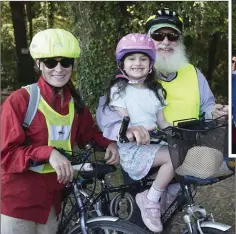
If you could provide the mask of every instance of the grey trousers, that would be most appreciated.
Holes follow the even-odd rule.
[[[54,207],[52,207],[46,224],[39,224],[34,222],[21,219],[19,219],[11,217],[1,214],[1,234],[51,234],[56,234],[58,224],[56,215]]]

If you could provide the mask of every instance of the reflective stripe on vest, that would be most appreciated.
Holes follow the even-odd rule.
[[[46,122],[48,131],[48,146],[53,146],[58,148],[62,148],[65,150],[71,151],[72,147],[71,146],[71,130],[72,124],[74,117],[74,103],[72,98],[69,104],[69,112],[66,116],[61,115],[51,108],[43,98],[41,95],[40,98],[38,109],[42,112],[45,117]],[[48,173],[55,172],[55,170],[51,167],[52,166],[48,163],[34,167],[30,167],[30,170],[32,170],[39,173]]]
[[[167,105],[164,109],[164,113],[166,118],[168,122],[173,123],[173,121],[178,120],[184,119],[193,118],[199,119],[200,107],[200,95],[198,82],[197,73],[195,67],[188,63],[184,68],[179,70],[176,78],[169,82],[161,81],[162,86],[166,89],[167,93]]]

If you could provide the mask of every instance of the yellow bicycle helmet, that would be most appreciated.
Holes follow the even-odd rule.
[[[36,59],[44,58],[59,57],[78,58],[80,54],[80,49],[78,40],[69,32],[65,30],[61,29],[46,29],[46,30],[38,32],[33,38],[31,43],[30,46],[30,53],[33,58]]]

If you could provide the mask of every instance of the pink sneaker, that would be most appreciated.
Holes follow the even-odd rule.
[[[159,203],[154,203],[148,200],[147,197],[148,190],[143,191],[145,192],[139,193],[137,194],[135,198],[137,204],[141,212],[142,219],[145,225],[153,232],[160,232],[164,229],[163,228],[160,218],[160,207]]]

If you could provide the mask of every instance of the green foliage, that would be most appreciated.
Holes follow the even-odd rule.
[[[227,96],[228,90],[227,91],[228,83],[227,84],[228,76],[228,17],[227,2],[196,2],[191,8],[191,15],[188,16],[191,17],[191,23],[187,29],[185,34],[188,39],[188,44],[186,43],[187,50],[191,62],[201,70],[203,74],[207,77],[208,73],[207,72],[209,64],[209,60],[215,60],[215,64],[213,72],[213,77],[211,82],[210,80],[210,84],[214,94]],[[212,45],[212,37],[215,32],[218,36],[218,41],[216,47],[215,55],[209,59],[209,50]]]
[[[1,36],[2,40],[1,47],[1,84],[2,88],[6,88],[7,87],[14,82],[15,72],[13,69],[16,63],[16,56],[14,38],[14,33],[13,26],[11,20],[10,7],[8,2],[2,2],[1,5],[1,21],[2,19]],[[5,24],[3,23],[6,22]]]
[[[51,26],[55,28],[62,28],[73,32],[79,38],[81,47],[81,56],[75,65],[75,75],[72,79],[80,90],[88,106],[94,111],[100,95],[105,94],[107,85],[116,70],[115,53],[116,44],[121,37],[132,32],[139,32],[144,33],[144,28],[145,22],[149,16],[154,14],[157,9],[163,7],[168,7],[176,10],[182,15],[185,25],[185,42],[187,53],[192,64],[199,68],[206,77],[208,74],[209,61],[214,61],[214,66],[213,77],[210,83],[213,90],[214,94],[227,96],[227,79],[228,69],[227,65],[228,37],[228,3],[210,1],[204,2],[184,1],[180,2],[174,1],[165,2],[159,1],[104,1],[92,2],[88,1],[60,2],[31,2],[31,9],[33,29],[33,35],[39,31]],[[10,10],[9,6],[9,2],[1,2],[1,13],[2,26],[1,30],[2,44],[2,88],[6,87],[14,81],[16,70],[16,58],[14,36]],[[219,37],[214,57],[209,59],[209,49],[212,43],[212,34],[218,32]],[[233,14],[233,22],[236,22],[236,16]],[[236,10],[236,4],[232,4],[234,11]],[[29,22],[27,21],[28,33],[29,35]],[[236,33],[233,27],[233,38]],[[28,44],[31,42],[28,34]],[[236,49],[236,44],[233,39],[233,44]]]
[[[9,2],[5,1],[0,3],[1,5],[1,25],[2,23],[1,32],[1,67],[1,88],[14,88],[16,83],[17,61],[14,33]],[[53,27],[58,28],[62,28],[71,31],[72,23],[69,19],[69,12],[68,10],[69,6],[67,2],[30,2],[31,6],[31,10],[33,30],[33,35],[40,31],[50,27],[50,18],[53,13]],[[29,22],[27,18],[26,22],[27,22],[28,45],[30,44],[29,29]],[[28,13],[26,9],[28,8],[25,6],[26,13]],[[25,2],[25,4],[29,4],[29,2]]]
[[[97,103],[98,97],[104,93],[107,84],[116,69],[114,53],[115,44],[117,42],[120,19],[114,16],[119,14],[119,2],[73,2],[72,9],[76,9],[76,23],[74,29],[75,34],[79,37],[81,48],[81,57],[79,58],[77,70],[78,70],[77,75],[79,86],[82,95],[89,106],[95,108]],[[99,11],[95,9],[103,9]]]
[[[236,50],[236,39],[235,41],[236,35],[236,26],[235,28],[236,22],[236,0],[232,0],[232,49],[235,50]]]

